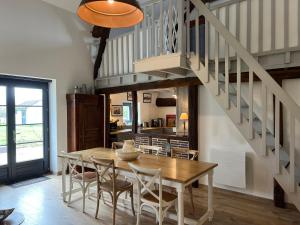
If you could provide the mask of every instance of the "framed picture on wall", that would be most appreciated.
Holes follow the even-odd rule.
[[[132,101],[132,92],[127,92],[127,101]]]
[[[166,126],[169,127],[176,127],[176,115],[166,115]]]
[[[121,105],[112,105],[111,108],[111,115],[114,116],[123,116],[123,106]]]
[[[152,101],[152,94],[150,93],[143,93],[143,103],[151,103]]]

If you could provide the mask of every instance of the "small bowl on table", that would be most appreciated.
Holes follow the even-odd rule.
[[[125,152],[121,150],[123,149],[118,150],[116,151],[117,153],[118,158],[123,161],[132,161],[137,159],[140,154],[140,152],[139,151]]]

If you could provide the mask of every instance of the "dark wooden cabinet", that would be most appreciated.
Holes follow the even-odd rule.
[[[72,152],[96,147],[104,147],[105,115],[104,96],[100,95],[74,94],[67,94],[67,112],[68,134],[68,152]]]

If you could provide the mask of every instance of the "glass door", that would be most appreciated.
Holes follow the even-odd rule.
[[[0,79],[0,181],[12,182],[38,176],[48,172],[49,168],[48,158],[49,154],[48,133],[48,83],[16,80]]]
[[[26,162],[30,161],[44,158],[44,142],[43,131],[44,127],[43,118],[43,89],[23,88],[16,87],[14,88],[15,98],[15,129],[16,159],[16,163]]]
[[[8,163],[7,146],[7,113],[6,94],[6,86],[0,86],[0,170],[2,167],[2,169],[6,167]]]

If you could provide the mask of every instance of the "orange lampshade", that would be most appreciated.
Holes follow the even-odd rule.
[[[180,120],[188,120],[188,114],[186,113],[181,113],[180,118]]]
[[[77,11],[78,16],[84,21],[93,25],[110,28],[120,28],[133,26],[137,24],[143,20],[144,14],[137,1],[133,0],[82,0],[82,1]]]

